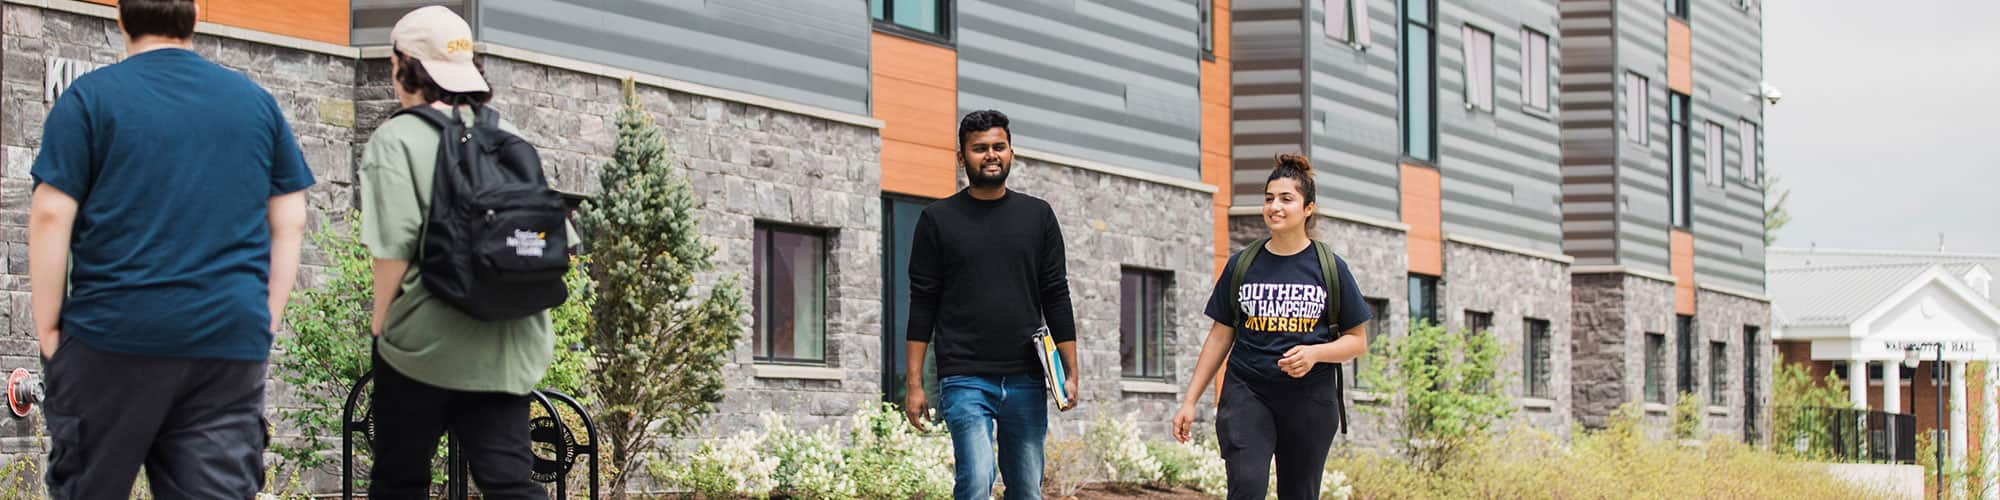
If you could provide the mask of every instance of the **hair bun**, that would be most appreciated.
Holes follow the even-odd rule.
[[[1309,159],[1305,155],[1294,153],[1278,154],[1277,161],[1280,166],[1289,166],[1297,169],[1304,173],[1309,179],[1312,174],[1312,166]]]

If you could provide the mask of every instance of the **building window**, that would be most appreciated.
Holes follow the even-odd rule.
[[[1402,21],[1403,48],[1401,56],[1402,140],[1404,156],[1420,161],[1430,162],[1435,160],[1437,131],[1435,104],[1436,80],[1434,72],[1435,64],[1435,39],[1431,0],[1402,0]]]
[[[1419,321],[1427,321],[1434,325],[1439,325],[1438,317],[1439,305],[1437,299],[1437,278],[1423,275],[1410,275],[1408,280],[1409,308],[1410,328],[1415,329]]]
[[[1670,198],[1672,226],[1686,228],[1691,226],[1691,209],[1689,156],[1689,109],[1688,96],[1677,92],[1670,92],[1669,108],[1670,120]]]
[[[1664,334],[1648,333],[1645,338],[1644,393],[1645,401],[1649,403],[1665,403],[1665,386],[1662,379],[1664,370],[1665,340]]]
[[[1160,379],[1165,377],[1162,348],[1166,317],[1163,306],[1167,280],[1165,273],[1128,268],[1121,272],[1120,333],[1120,351],[1122,375],[1128,378],[1145,378]]]
[[[1529,317],[1525,322],[1525,348],[1523,364],[1524,383],[1528,397],[1547,399],[1551,398],[1552,343],[1549,321]]]
[[[1759,327],[1745,325],[1743,333],[1744,341],[1743,369],[1744,379],[1745,410],[1743,414],[1745,441],[1754,444],[1760,440],[1756,425],[1756,420],[1760,410],[1758,368],[1759,338]]]
[[[1708,178],[1708,182],[1712,185],[1719,188],[1725,186],[1725,161],[1726,137],[1724,128],[1721,124],[1714,122],[1707,122],[1705,127],[1706,131],[1705,143]]]
[[[1212,59],[1215,51],[1214,43],[1215,33],[1215,13],[1213,0],[1197,0],[1197,6],[1199,19],[1198,34],[1201,51],[1204,56]]]
[[[1372,40],[1368,22],[1368,0],[1324,0],[1322,4],[1324,13],[1324,30],[1328,38],[1347,43],[1354,48],[1364,48],[1370,45]]]
[[[1462,51],[1464,90],[1465,103],[1468,110],[1493,111],[1493,33],[1465,24],[1462,28],[1461,47]]]
[[[1722,342],[1710,342],[1709,373],[1709,385],[1710,405],[1717,406],[1722,406],[1726,404],[1726,396],[1725,387],[1727,383],[1727,371],[1726,367],[1727,351],[1727,345]]]
[[[1759,150],[1758,127],[1754,122],[1745,119],[1740,121],[1738,130],[1740,147],[1738,156],[1739,174],[1745,181],[1755,184],[1762,180],[1762,173]]]
[[[1550,75],[1549,46],[1547,34],[1523,27],[1522,32],[1522,68],[1521,72],[1523,89],[1522,99],[1524,107],[1535,110],[1549,110]]]
[[[754,286],[756,361],[822,363],[825,359],[825,293],[826,237],[817,232],[778,226],[758,224],[755,229]]]
[[[1690,0],[1665,0],[1668,14],[1685,21],[1690,19]]]
[[[1364,390],[1368,388],[1368,384],[1359,376],[1362,372],[1361,364],[1372,356],[1379,355],[1382,351],[1376,340],[1384,337],[1388,331],[1389,325],[1389,300],[1366,297],[1365,301],[1370,309],[1371,316],[1365,333],[1368,345],[1368,355],[1355,358],[1350,362],[1355,388]]]
[[[908,309],[910,301],[908,265],[912,250],[916,222],[929,200],[898,196],[886,196],[882,199],[884,236],[883,247],[883,342],[882,351],[883,396],[886,401],[901,404],[905,399],[907,367]],[[937,394],[937,389],[934,362],[935,350],[928,350],[922,380],[928,394]]]
[[[1637,73],[1628,73],[1625,80],[1624,111],[1626,116],[1625,125],[1625,134],[1628,140],[1642,145],[1650,143],[1649,131],[1650,121],[1648,93],[1649,89],[1649,79]]]
[[[1493,317],[1492,313],[1467,310],[1464,313],[1466,333],[1471,334],[1489,333],[1492,328],[1492,321]]]
[[[1692,318],[1688,316],[1677,316],[1676,333],[1676,347],[1677,360],[1676,369],[1677,381],[1676,390],[1680,393],[1694,393],[1697,388],[1697,379],[1695,375],[1695,368],[1697,363],[1692,324]]]
[[[870,0],[872,18],[878,22],[878,26],[886,25],[923,34],[943,40],[949,40],[950,15],[952,4],[951,0]]]

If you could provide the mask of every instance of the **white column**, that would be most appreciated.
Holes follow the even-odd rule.
[[[1867,361],[1859,360],[1849,360],[1849,372],[1850,399],[1856,408],[1866,410],[1868,406],[1867,387]]]
[[[1968,413],[1967,409],[1968,395],[1965,379],[1966,361],[1951,361],[1949,365],[1951,386],[1950,429],[1951,459],[1954,466],[1963,471],[1967,463],[1968,443]],[[1964,484],[1954,484],[1952,490],[1962,496]]]
[[[1987,500],[2000,500],[2000,459],[1996,459],[2000,454],[2000,385],[1996,385],[1996,380],[2000,380],[2000,364],[1990,360],[1986,364],[1982,390],[1984,401],[1984,424],[1983,441],[1981,453],[1985,457],[1984,496]]]
[[[1884,380],[1883,395],[1883,412],[1893,414],[1901,413],[1902,409],[1900,398],[1901,393],[1900,388],[1901,383],[1900,372],[1902,366],[1900,362],[1890,361],[1885,361],[1883,365]]]

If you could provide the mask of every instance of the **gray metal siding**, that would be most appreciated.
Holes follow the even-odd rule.
[[[1501,0],[1473,2],[1439,2],[1437,58],[1439,138],[1443,231],[1550,253],[1561,252],[1560,161],[1559,128],[1553,106],[1561,98],[1552,84],[1560,80],[1560,41],[1556,27],[1559,20],[1556,0]],[[1469,25],[1492,34],[1492,111],[1467,108],[1463,26]],[[1550,110],[1526,111],[1522,92],[1524,80],[1522,59],[1523,27],[1549,35]]]
[[[1671,274],[1669,233],[1671,220],[1669,197],[1670,132],[1666,45],[1666,15],[1664,3],[1649,1],[1619,1],[1613,11],[1616,17],[1616,54],[1618,65],[1612,77],[1620,78],[1629,71],[1648,77],[1647,110],[1650,119],[1647,144],[1638,144],[1620,134],[1617,141],[1618,225],[1617,262],[1630,268],[1661,274]],[[1623,84],[1620,80],[1619,109],[1623,110]],[[1625,120],[1631,118],[1620,116],[1620,131]],[[1699,132],[1691,127],[1690,139]],[[1703,64],[1696,53],[1695,65]]]
[[[861,115],[868,114],[871,21],[867,2],[855,0],[736,0],[710,3],[700,0],[478,0],[476,30],[483,41]]]
[[[470,22],[477,23],[471,17],[473,0],[350,0],[350,45],[360,47],[390,45],[389,32],[400,18],[408,12],[420,7],[443,4]]]
[[[1306,36],[1300,0],[1238,0],[1231,3],[1232,165],[1233,205],[1251,207],[1261,204],[1263,183],[1273,166],[1272,157],[1277,154],[1301,151],[1306,136],[1305,65],[1306,50],[1302,43]],[[1326,172],[1319,188],[1323,194],[1337,189],[1336,183],[1323,180],[1342,177],[1341,165],[1352,164],[1329,156],[1315,154],[1316,170]],[[1388,200],[1395,201],[1394,172],[1390,170]],[[1322,199],[1341,199],[1339,195],[1325,194]]]
[[[1616,263],[1617,172],[1614,166],[1622,137],[1616,114],[1622,107],[1616,105],[1623,72],[1618,72],[1614,48],[1613,2],[1609,0],[1561,0],[1560,71],[1559,91],[1563,183],[1561,188],[1563,219],[1563,251],[1575,258],[1578,265],[1610,265]]]
[[[957,3],[958,103],[960,113],[989,108],[1008,113],[1018,146],[1180,178],[1200,178],[1200,126],[1198,16],[1194,0],[1162,2],[1134,0],[1006,2],[994,0],[965,0]],[[852,1],[856,8],[866,8],[866,2]]]
[[[1696,131],[1710,121],[1724,126],[1723,143],[1709,144],[1704,133],[1691,141],[1694,176],[1694,201],[1695,269],[1697,282],[1756,292],[1764,290],[1764,256],[1762,236],[1763,196],[1755,182],[1745,179],[1737,154],[1743,146],[1738,135],[1740,119],[1762,124],[1761,9],[1755,1],[1747,12],[1737,7],[1737,0],[1694,0],[1691,14],[1695,91],[1691,104]],[[1724,180],[1718,188],[1709,177],[1708,149],[1724,147]]]
[[[1308,13],[1302,38],[1291,41],[1304,46],[1310,62],[1309,98],[1306,107],[1312,157],[1319,176],[1320,203],[1326,208],[1389,220],[1400,220],[1400,159],[1398,52],[1400,43],[1395,0],[1367,0],[1370,44],[1363,50],[1327,35],[1324,0],[1303,0]],[[1261,182],[1272,166],[1269,154],[1239,158],[1240,173],[1256,174],[1252,203],[1261,203]],[[1290,8],[1300,9],[1295,1]]]

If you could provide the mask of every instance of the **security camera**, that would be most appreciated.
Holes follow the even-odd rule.
[[[1782,91],[1767,82],[1760,82],[1762,97],[1771,105],[1776,106],[1783,97]]]

